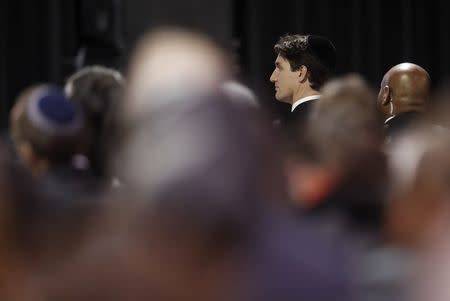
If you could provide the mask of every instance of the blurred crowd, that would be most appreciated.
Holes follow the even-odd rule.
[[[431,80],[426,70],[412,63],[400,62],[380,78],[380,91],[374,91],[357,73],[333,78],[334,45],[323,37],[291,35],[281,37],[274,49],[277,56],[274,73],[269,77],[275,86],[275,99],[292,104],[292,112],[286,120],[273,121],[273,116],[263,106],[258,93],[237,81],[232,56],[203,35],[174,28],[166,28],[147,33],[138,42],[124,73],[102,66],[87,66],[70,76],[62,87],[49,83],[38,83],[20,92],[11,111],[8,134],[1,139],[0,156],[0,261],[0,299],[15,301],[135,300],[174,301],[230,300],[239,301],[359,300],[366,301],[438,301],[450,298],[450,241],[447,236],[450,229],[450,178],[449,91],[431,92]]]

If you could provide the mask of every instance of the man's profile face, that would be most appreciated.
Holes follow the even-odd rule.
[[[275,68],[269,80],[275,85],[275,92],[276,90],[275,98],[280,101],[290,103],[294,101],[293,97],[296,90],[297,90],[300,83],[299,80],[299,71],[292,71],[290,64],[286,59],[279,55],[278,55],[275,62]]]

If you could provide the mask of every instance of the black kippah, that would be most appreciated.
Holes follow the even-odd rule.
[[[336,63],[336,51],[335,47],[330,40],[321,36],[313,35],[308,35],[308,51],[313,55],[326,67],[331,71],[334,71]]]

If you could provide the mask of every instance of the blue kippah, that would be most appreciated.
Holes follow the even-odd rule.
[[[47,119],[57,124],[70,124],[76,117],[76,111],[74,105],[68,101],[64,95],[59,89],[51,88],[44,94],[38,100],[38,106],[39,110],[43,115]]]
[[[56,134],[69,134],[81,128],[82,124],[82,119],[80,113],[73,104],[65,96],[62,90],[55,87],[46,86],[37,90],[31,97],[27,107],[27,114],[31,122],[37,127],[48,132]]]

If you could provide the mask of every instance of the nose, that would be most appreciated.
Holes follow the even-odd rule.
[[[274,70],[271,75],[270,78],[270,80],[273,84],[276,80],[276,77],[275,72],[276,74],[275,70]]]

